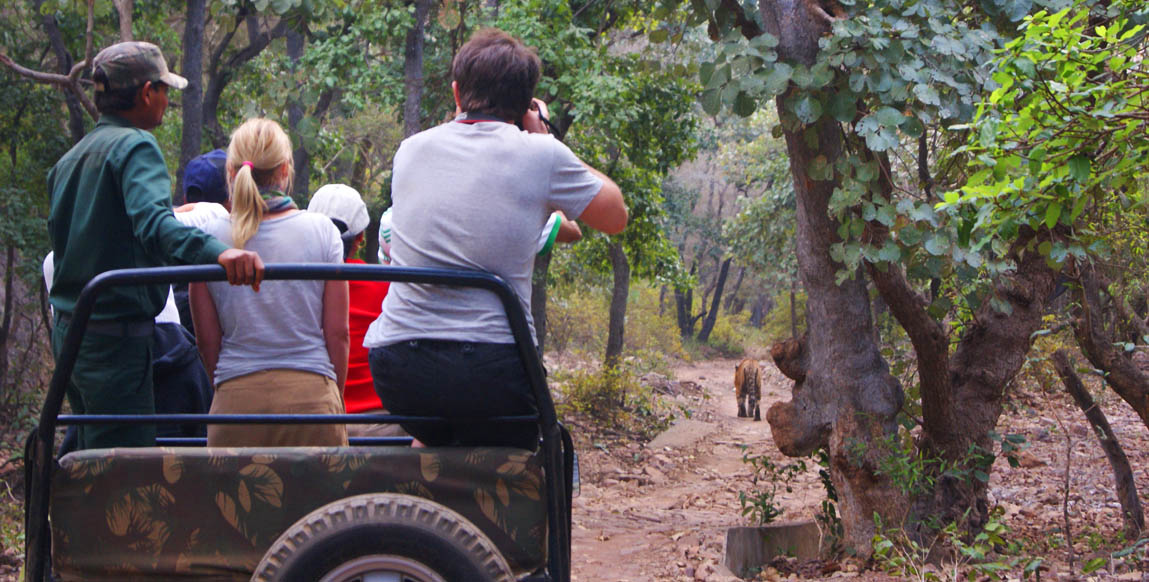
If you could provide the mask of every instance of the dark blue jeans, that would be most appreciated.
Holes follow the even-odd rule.
[[[412,340],[370,349],[369,363],[376,390],[383,404],[394,415],[443,416],[453,421],[447,426],[424,424],[402,424],[404,430],[427,445],[506,446],[535,450],[539,444],[537,424],[477,422],[473,420],[498,416],[537,415],[537,406],[524,368],[515,345],[434,340]]]

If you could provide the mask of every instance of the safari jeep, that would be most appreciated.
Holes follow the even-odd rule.
[[[490,290],[501,299],[538,404],[539,416],[501,417],[493,421],[538,423],[543,442],[537,452],[508,448],[411,448],[407,438],[353,438],[349,447],[207,448],[203,439],[157,439],[156,447],[83,450],[55,458],[56,426],[103,423],[273,423],[442,422],[446,419],[387,415],[59,415],[67,384],[96,295],[112,286],[224,279],[222,267],[204,266],[111,271],[94,278],[81,293],[37,426],[26,444],[26,568],[28,581],[229,580],[324,582],[410,582],[535,581],[570,582],[570,513],[574,459],[570,437],[557,422],[545,375],[518,298],[504,281],[488,273],[352,265],[268,265],[265,279],[356,279],[467,286]]]

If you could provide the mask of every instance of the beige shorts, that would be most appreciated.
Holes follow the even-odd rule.
[[[349,437],[403,437],[410,436],[397,424],[347,424],[346,426]],[[361,412],[361,414],[388,414],[387,409],[379,408],[380,409],[369,410]]]
[[[341,392],[333,380],[323,375],[293,370],[273,369],[249,374],[221,383],[216,389],[211,408],[211,414],[343,414],[345,410]],[[208,425],[208,446],[219,447],[260,446],[346,446],[348,442],[346,427],[342,424],[252,425]]]

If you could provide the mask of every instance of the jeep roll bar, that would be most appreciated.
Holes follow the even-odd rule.
[[[186,282],[226,281],[226,271],[219,265],[203,265],[114,270],[95,276],[81,291],[51,379],[39,422],[27,439],[25,454],[25,532],[26,581],[47,582],[50,578],[50,529],[49,520],[51,476],[57,464],[54,458],[56,425],[110,423],[203,424],[252,424],[444,422],[444,418],[391,415],[218,414],[88,415],[59,415],[68,383],[73,371],[83,336],[98,295],[111,287]],[[548,576],[541,580],[569,582],[571,573],[570,530],[571,475],[573,462],[572,441],[558,422],[541,359],[536,351],[524,311],[516,294],[502,278],[488,272],[350,264],[303,264],[285,263],[266,265],[265,280],[360,280],[460,286],[489,290],[498,297],[508,317],[509,325],[538,407],[538,416],[507,416],[483,419],[489,422],[538,422],[542,438],[541,450],[547,496]]]

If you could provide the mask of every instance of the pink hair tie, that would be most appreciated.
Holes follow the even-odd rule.
[[[250,161],[245,161],[240,165],[245,166],[246,166],[250,168],[254,171],[254,164]]]

